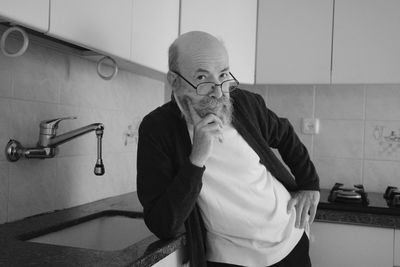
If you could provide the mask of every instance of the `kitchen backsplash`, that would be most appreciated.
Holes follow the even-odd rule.
[[[75,55],[50,48],[37,43],[31,43],[27,52],[21,57],[9,58],[0,53],[0,147],[2,151],[10,138],[15,139],[27,146],[34,146],[38,140],[40,120],[76,115],[79,119],[60,122],[58,134],[96,122],[101,122],[105,124],[103,143],[103,159],[106,172],[104,176],[94,176],[93,171],[96,160],[96,136],[93,132],[61,145],[59,154],[54,158],[42,160],[38,159],[23,160],[13,163],[6,161],[4,153],[0,153],[0,223],[13,221],[29,216],[82,204],[104,198],[134,191],[136,190],[136,133],[138,124],[143,116],[164,102],[164,82],[121,70],[112,81],[104,81],[98,76],[96,70],[96,63]],[[12,41],[8,46],[16,46]]]
[[[269,108],[276,112],[279,116],[286,117],[290,120],[299,136],[306,146],[314,162],[320,176],[322,188],[331,188],[335,182],[341,182],[348,186],[361,183],[365,186],[366,190],[372,192],[384,192],[388,185],[400,187],[400,85],[260,85],[254,86],[244,85],[246,89],[260,93],[264,98]],[[316,135],[306,135],[301,133],[301,126],[302,118],[318,118],[320,122],[320,132]]]
[[[63,133],[94,122],[102,122],[106,125],[103,141],[103,156],[106,172],[104,176],[97,177],[93,173],[96,156],[96,137],[94,133],[87,134],[60,146],[60,154],[54,158],[43,160],[23,160],[13,163],[6,161],[4,153],[0,153],[0,223],[9,222],[33,215],[74,206],[136,190],[136,137],[138,124],[143,116],[170,98],[170,90],[164,90],[164,82],[121,70],[115,79],[105,82],[96,74],[96,63],[80,57],[32,43],[24,55],[17,58],[10,58],[0,55],[0,150],[4,148],[10,138],[18,140],[24,145],[34,146],[38,139],[40,120],[76,115],[79,119],[61,122],[58,132]],[[363,183],[368,191],[383,192],[387,185],[400,186],[400,85],[242,85],[247,89],[260,93],[266,101],[268,107],[281,116],[289,119],[309,151],[320,175],[322,188],[330,188],[336,181],[349,185]],[[320,122],[320,133],[316,135],[307,135],[300,133],[302,118],[318,118]]]

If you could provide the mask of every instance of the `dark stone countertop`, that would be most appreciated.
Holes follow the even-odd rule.
[[[127,194],[98,201],[76,207],[31,217],[18,221],[0,225],[0,266],[61,266],[108,266],[151,266],[184,245],[185,239],[183,235],[173,240],[163,241],[152,235],[124,249],[116,251],[105,251],[35,243],[23,241],[27,236],[34,236],[46,229],[58,229],[62,226],[71,225],[82,219],[106,213],[121,215],[125,214],[134,217],[141,216],[142,208],[138,200],[136,192]],[[330,191],[322,189],[321,198],[315,221],[324,222],[352,224],[368,226],[395,228],[400,229],[400,208],[389,212],[383,208],[354,206],[346,206],[330,203],[326,200]],[[378,194],[370,196],[378,198]]]
[[[54,212],[31,217],[18,221],[0,225],[0,266],[8,266],[12,267],[21,266],[69,266],[94,266],[99,267],[104,266],[151,266],[184,245],[185,240],[184,235],[170,241],[162,241],[152,235],[124,249],[115,251],[103,251],[88,249],[45,244],[22,241],[28,236],[36,236],[45,229],[59,229],[70,225],[74,225],[78,221],[103,214],[109,214],[124,215],[134,217],[142,217],[142,207],[139,203],[136,192],[105,199],[80,206]]]
[[[371,204],[365,206],[354,204],[353,205],[336,203],[330,203],[328,200],[330,190],[326,189],[320,189],[321,196],[315,221],[336,223],[340,223],[360,225],[377,227],[392,228],[400,229],[400,207],[392,208],[388,208],[384,199],[383,198],[383,193],[367,193]]]

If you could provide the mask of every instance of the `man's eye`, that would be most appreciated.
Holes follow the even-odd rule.
[[[220,76],[220,78],[227,78],[229,76],[228,73],[222,73]]]
[[[199,77],[198,75],[196,79],[200,81],[202,81],[206,79],[206,76],[204,75],[199,75]]]

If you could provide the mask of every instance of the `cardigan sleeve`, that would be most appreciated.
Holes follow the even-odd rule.
[[[257,100],[261,109],[261,114],[260,116],[264,122],[264,134],[271,148],[276,148],[281,156],[282,159],[289,168],[295,178],[297,186],[299,190],[319,190],[319,178],[314,165],[310,158],[306,148],[297,135],[288,119],[278,117],[274,112],[267,108],[264,101],[261,96],[257,96]]]
[[[201,168],[196,166],[191,163],[188,157],[177,170],[173,163],[173,156],[177,157],[179,155],[172,155],[171,142],[163,129],[159,129],[160,123],[145,117],[139,128],[139,137],[137,157],[137,191],[139,199],[143,206],[144,210],[144,219],[147,226],[155,235],[161,239],[167,239],[172,238],[183,232],[185,221],[194,207],[202,185],[202,177],[205,167]]]

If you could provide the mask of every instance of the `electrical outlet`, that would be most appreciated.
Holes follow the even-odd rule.
[[[318,134],[319,132],[319,119],[315,118],[303,118],[302,123],[302,133],[305,134]]]

